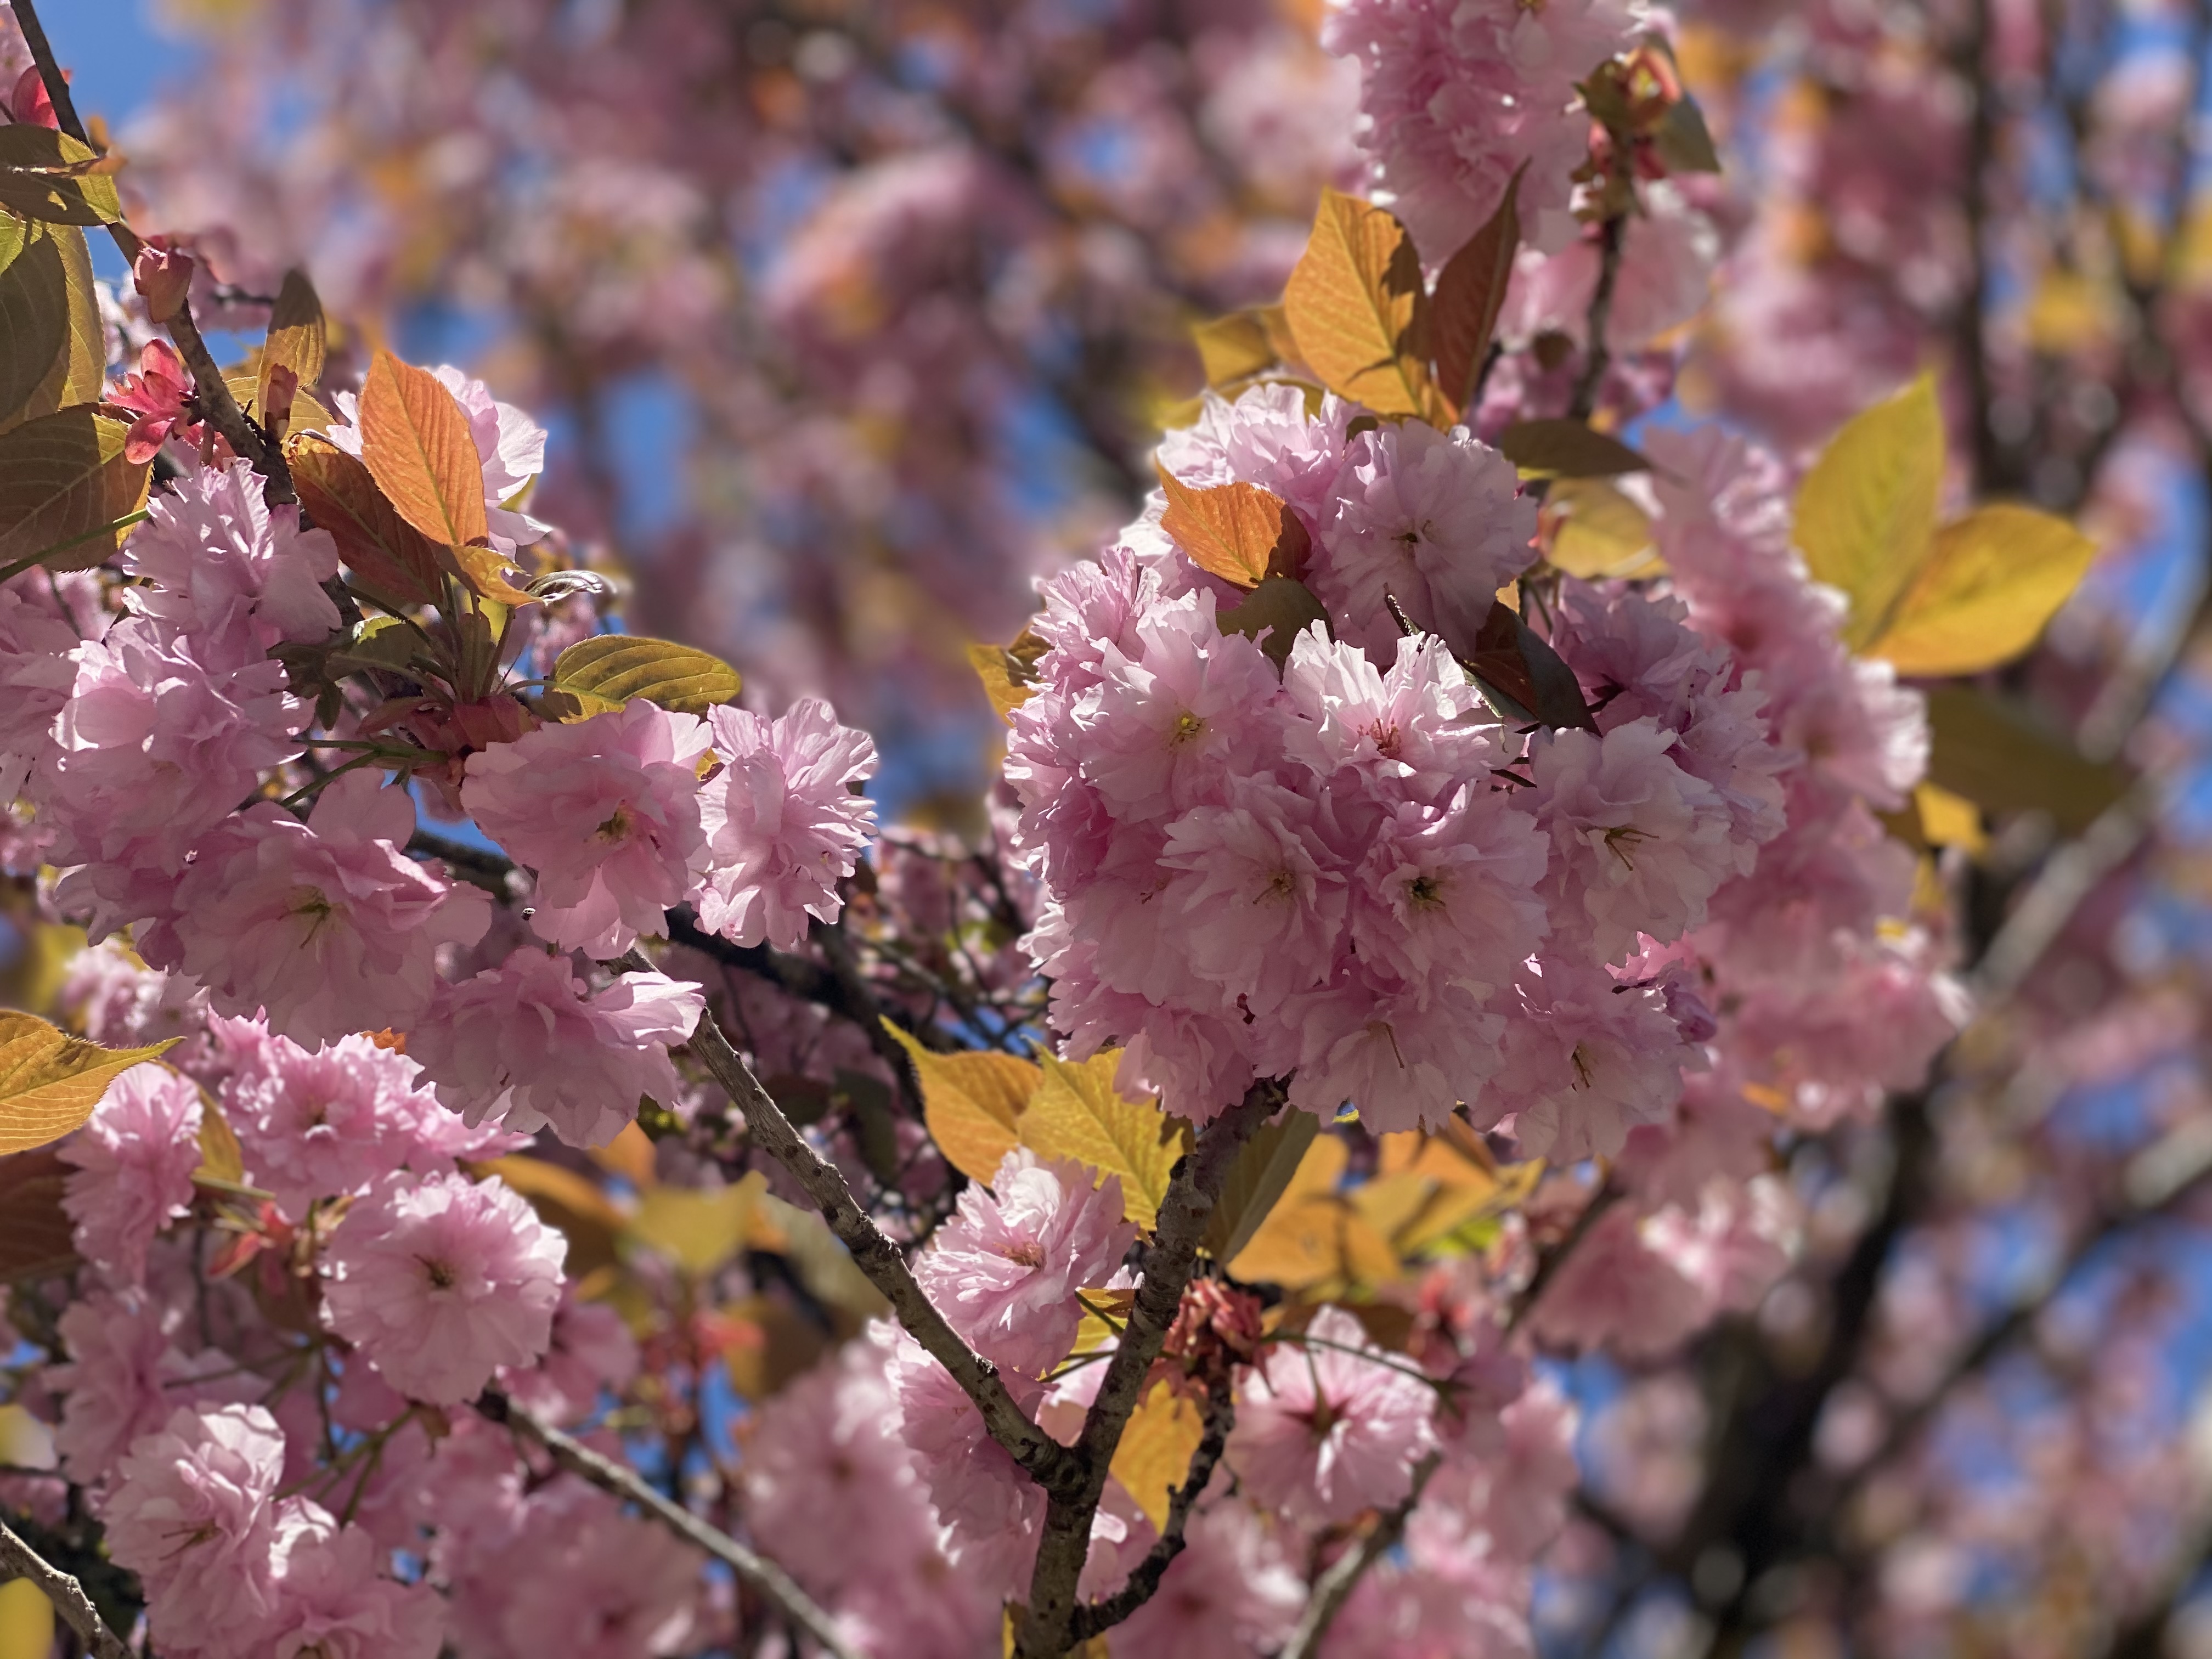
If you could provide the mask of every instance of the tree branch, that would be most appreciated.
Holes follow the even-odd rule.
[[[191,374],[203,414],[236,453],[265,478],[264,498],[272,505],[293,502],[297,499],[281,447],[270,442],[241,411],[197,326],[187,300],[180,301],[178,313],[165,325]],[[90,140],[75,107],[69,88],[35,11],[34,0],[11,0],[11,7],[35,64],[62,131],[90,148]],[[133,264],[146,245],[127,224],[118,221],[106,227],[126,263]]]
[[[1059,1445],[1016,1405],[994,1365],[972,1351],[951,1328],[915,1279],[902,1250],[867,1218],[842,1175],[803,1138],[750,1070],[710,1012],[703,1012],[690,1046],[744,1115],[752,1141],[787,1170],[818,1209],[867,1279],[887,1298],[902,1326],[945,1368],[976,1406],[992,1437],[1049,1494],[1073,1494],[1089,1485],[1080,1454]],[[634,951],[626,966],[643,962]]]
[[[1286,1089],[1279,1080],[1262,1079],[1200,1132],[1194,1150],[1178,1163],[1158,1210],[1154,1242],[1143,1254],[1143,1278],[1103,1382],[1090,1407],[1074,1453],[1079,1481],[1067,1491],[1053,1490],[1016,1650],[1017,1659],[1056,1659],[1071,1644],[1078,1580],[1087,1556],[1091,1526],[1115,1453],[1190,1282],[1197,1251],[1232,1164],[1258,1127],[1284,1106]]]
[[[94,1659],[135,1659],[127,1644],[100,1617],[78,1579],[46,1561],[9,1527],[0,1522],[0,1577],[21,1577],[31,1581],[46,1595],[64,1623],[75,1632]]]
[[[1072,1622],[1071,1639],[1081,1644],[1122,1622],[1155,1595],[1166,1571],[1185,1547],[1188,1523],[1225,1449],[1225,1441],[1235,1420],[1232,1382],[1224,1376],[1209,1392],[1202,1437],[1191,1459],[1183,1483],[1170,1493],[1168,1516],[1161,1534],[1144,1559],[1132,1571],[1121,1589],[1103,1600],[1078,1606]]]
[[[846,1642],[828,1613],[782,1569],[659,1493],[630,1469],[536,1418],[494,1389],[479,1397],[475,1408],[489,1421],[501,1424],[544,1447],[558,1467],[642,1510],[682,1538],[731,1568],[738,1577],[771,1602],[834,1659],[860,1659]]]
[[[1367,1571],[1383,1555],[1396,1547],[1427,1483],[1441,1462],[1441,1452],[1431,1452],[1415,1468],[1411,1488],[1403,1501],[1381,1516],[1368,1533],[1354,1546],[1336,1559],[1317,1581],[1290,1639],[1278,1659],[1312,1659],[1332,1623]]]
[[[1606,335],[1622,257],[1626,218],[1622,214],[1606,218],[1601,230],[1601,266],[1587,314],[1584,367],[1574,387],[1569,411],[1572,418],[1586,420],[1595,409],[1600,387],[1611,361]]]

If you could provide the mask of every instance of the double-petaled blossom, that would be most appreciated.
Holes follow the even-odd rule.
[[[672,1105],[679,1087],[668,1050],[690,1036],[705,1006],[702,990],[656,972],[623,972],[595,993],[577,977],[568,959],[524,945],[497,968],[441,988],[436,1003],[410,1037],[410,1056],[420,1063],[443,1103],[473,1124],[497,1121],[520,1133],[547,1127],[573,1146],[603,1146],[635,1117],[641,1097]]]
[[[72,1165],[63,1203],[73,1223],[77,1251],[114,1284],[135,1284],[143,1276],[148,1248],[155,1236],[188,1209],[193,1196],[193,1173],[202,1159],[199,1140],[203,1109],[198,1090],[191,1080],[157,1063],[131,1066],[111,1083],[85,1127],[64,1146],[61,1156]]]
[[[263,1639],[272,1659],[434,1659],[443,1643],[446,1622],[441,1601],[428,1583],[398,1583],[386,1575],[385,1556],[368,1533],[357,1526],[334,1527],[322,1516],[320,1523],[301,1528],[284,1551]]]
[[[349,1212],[329,1248],[325,1307],[330,1325],[404,1396],[434,1405],[457,1405],[474,1398],[501,1365],[529,1365],[545,1352],[560,1292],[565,1241],[540,1221],[521,1197],[500,1182],[474,1182],[457,1174],[383,1176]]]
[[[699,772],[712,738],[708,726],[695,716],[670,713],[640,697],[615,710],[573,724],[544,726],[469,756],[460,796],[478,826],[531,870],[538,881],[532,927],[561,950],[583,949],[603,959],[619,956],[641,934],[665,934],[664,912],[690,896],[705,866],[706,844],[701,820]]]
[[[297,505],[269,506],[263,498],[263,482],[242,459],[223,467],[196,470],[148,501],[148,520],[131,533],[117,559],[121,569],[146,585],[128,592],[132,608],[198,636],[247,638],[260,651],[281,641],[319,642],[339,627],[339,612],[320,585],[338,574],[337,546],[325,529],[300,529]]]
[[[809,916],[830,923],[842,909],[836,883],[850,874],[875,821],[872,804],[848,787],[873,775],[876,749],[868,735],[839,724],[828,702],[805,697],[774,720],[735,708],[716,707],[708,716],[715,756],[723,764],[702,793],[700,817],[707,841],[707,870],[696,899],[701,926],[743,945],[794,948],[805,939]]]

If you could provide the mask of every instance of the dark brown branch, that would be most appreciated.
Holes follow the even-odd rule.
[[[1080,1644],[1121,1623],[1156,1594],[1165,1573],[1185,1547],[1188,1523],[1221,1457],[1234,1420],[1234,1395],[1231,1382],[1224,1377],[1209,1393],[1201,1440],[1193,1454],[1183,1483],[1170,1493],[1168,1516],[1159,1537],[1120,1589],[1101,1601],[1079,1606],[1072,1623],[1072,1639]]]
[[[1074,1449],[1079,1482],[1067,1491],[1053,1490],[1016,1650],[1018,1659],[1055,1659],[1069,1647],[1075,1613],[1077,1583],[1086,1559],[1092,1522],[1115,1450],[1177,1312],[1193,1273],[1196,1254],[1232,1164],[1259,1127],[1285,1105],[1285,1085],[1273,1079],[1256,1082],[1243,1098],[1201,1130],[1194,1150],[1179,1162],[1158,1209],[1154,1241],[1144,1252],[1143,1275],[1129,1316]]]
[[[1584,366],[1573,390],[1569,412],[1576,419],[1587,419],[1595,407],[1601,385],[1611,362],[1606,337],[1622,257],[1626,223],[1626,215],[1615,215],[1605,220],[1601,231],[1601,267],[1587,314]]]
[[[1416,1467],[1410,1491],[1401,1502],[1380,1516],[1367,1534],[1334,1561],[1317,1581],[1290,1639],[1279,1659],[1312,1659],[1334,1619],[1364,1575],[1381,1557],[1396,1547],[1427,1483],[1441,1460],[1441,1453],[1431,1452]]]
[[[281,447],[270,442],[241,411],[197,326],[186,299],[166,325],[182,359],[191,371],[202,414],[237,453],[265,478],[264,496],[271,505],[288,503],[297,500]],[[33,0],[11,0],[12,9],[31,52],[62,131],[90,148],[90,140],[76,111],[67,82],[38,17]],[[118,221],[106,227],[125,262],[134,265],[145,244],[128,225]]]
[[[901,1249],[867,1218],[842,1175],[804,1139],[750,1070],[709,1012],[702,1015],[690,1047],[744,1115],[752,1142],[776,1160],[797,1182],[870,1282],[885,1297],[902,1326],[944,1367],[976,1406],[991,1435],[1048,1494],[1073,1494],[1090,1484],[1080,1456],[1048,1437],[1013,1401],[995,1367],[966,1346],[917,1283]],[[627,966],[643,962],[634,954]]]
[[[829,1614],[782,1569],[659,1493],[629,1468],[592,1449],[560,1430],[541,1421],[496,1391],[488,1391],[475,1403],[478,1413],[541,1445],[560,1468],[645,1512],[678,1536],[731,1568],[738,1578],[765,1598],[834,1659],[860,1659],[844,1640]]]
[[[95,1659],[134,1659],[127,1643],[103,1620],[77,1578],[44,1559],[13,1529],[0,1522],[0,1578],[20,1577],[33,1582],[53,1605],[57,1613]]]

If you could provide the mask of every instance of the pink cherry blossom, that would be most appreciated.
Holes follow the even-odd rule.
[[[325,787],[305,824],[269,803],[238,815],[207,839],[178,889],[175,919],[147,939],[145,947],[207,985],[221,1011],[246,1016],[264,1010],[271,1030],[306,1044],[330,1042],[352,1031],[410,1026],[422,1014],[433,990],[438,946],[475,944],[489,925],[489,902],[480,889],[441,881],[404,854],[416,822],[413,799],[403,787],[381,787],[374,774],[356,771]]]
[[[263,501],[262,483],[246,461],[237,459],[225,467],[195,470],[148,500],[149,519],[127,538],[117,562],[125,572],[148,585],[130,592],[132,607],[195,636],[246,636],[262,650],[280,641],[319,642],[339,627],[338,611],[319,585],[338,574],[337,547],[326,530],[300,530],[296,504],[271,507]]]
[[[61,1421],[55,1431],[55,1446],[69,1479],[86,1486],[100,1485],[133,1441],[161,1429],[179,1406],[249,1400],[258,1391],[254,1379],[241,1374],[231,1357],[211,1346],[188,1355],[173,1341],[171,1328],[184,1322],[142,1289],[97,1292],[71,1304],[61,1315],[57,1325],[70,1360],[47,1371],[47,1384],[64,1395]]]
[[[1115,1630],[1115,1638],[1128,1650],[1152,1659],[1212,1659],[1272,1651],[1287,1638],[1304,1603],[1305,1592],[1279,1534],[1266,1528],[1247,1504],[1216,1498],[1206,1501],[1188,1524],[1185,1549],[1164,1575],[1158,1593]]]
[[[1353,881],[1350,931],[1356,949],[1370,967],[1413,988],[1449,979],[1488,988],[1509,980],[1516,966],[1533,952],[1549,922],[1537,893],[1549,854],[1548,842],[1529,816],[1512,807],[1499,792],[1464,784],[1440,812],[1407,802],[1383,822]]]
[[[1699,1060],[1667,1010],[1663,988],[1623,983],[1600,968],[1553,959],[1521,975],[1515,987],[1518,1005],[1504,1026],[1501,1060],[1494,1082],[1477,1103],[1476,1122],[1486,1126],[1510,1115],[1522,1152],[1561,1164],[1618,1154],[1632,1127],[1658,1121],[1680,1095],[1681,1069]]]
[[[842,907],[836,884],[850,874],[875,821],[872,805],[847,787],[873,775],[877,756],[872,738],[838,723],[828,702],[804,697],[772,721],[738,708],[717,707],[708,716],[716,755],[725,764],[702,796],[701,817],[708,844],[708,868],[697,900],[701,926],[744,945],[794,948],[805,939],[808,916],[835,922]]]
[[[82,1129],[63,1145],[62,1158],[73,1166],[63,1201],[73,1224],[77,1251],[114,1285],[137,1284],[144,1274],[148,1247],[156,1234],[188,1210],[193,1198],[193,1173],[203,1159],[198,1139],[204,1109],[198,1090],[190,1080],[158,1064],[130,1066],[112,1082]]]
[[[385,1176],[347,1214],[329,1249],[325,1310],[331,1329],[355,1346],[402,1395],[432,1404],[455,1405],[474,1398],[501,1365],[530,1365],[545,1352],[559,1296],[565,1239],[542,1224],[523,1198],[500,1182],[473,1182],[457,1174]]]
[[[119,1463],[102,1511],[107,1544],[116,1563],[137,1574],[147,1592],[153,1638],[165,1649],[240,1650],[258,1638],[276,1601],[272,1557],[276,1543],[276,1498],[284,1461],[284,1437],[269,1413],[257,1405],[175,1409],[161,1429],[139,1437]]]
[[[1094,1190],[1089,1170],[1070,1161],[1041,1161],[1025,1148],[1007,1154],[989,1190],[972,1185],[963,1190],[956,1216],[939,1231],[934,1246],[916,1261],[916,1275],[952,1326],[989,1359],[1025,1376],[1040,1378],[1068,1354],[1082,1317],[1079,1291],[1106,1283],[1134,1239],[1137,1230],[1123,1219],[1120,1177],[1111,1177]]]
[[[1465,987],[1446,981],[1422,996],[1379,990],[1356,973],[1348,973],[1340,984],[1297,1000],[1285,1010],[1284,1024],[1296,1066],[1289,1096],[1291,1104],[1331,1121],[1342,1104],[1352,1103],[1375,1133],[1393,1133],[1443,1122],[1462,1103],[1474,1099],[1498,1066],[1498,1049],[1505,1022]]]
[[[1414,1465],[1433,1446],[1433,1391],[1423,1379],[1407,1374],[1401,1361],[1370,1344],[1357,1320],[1340,1309],[1326,1308],[1309,1325],[1306,1342],[1285,1340],[1273,1346],[1249,1382],[1225,1454],[1230,1466],[1256,1504],[1307,1524],[1322,1525],[1349,1520],[1365,1509],[1395,1504],[1409,1489]]]
[[[605,1391],[618,1392],[638,1374],[640,1351],[623,1318],[611,1306],[576,1299],[573,1280],[567,1285],[555,1314],[549,1346],[535,1366],[529,1369],[504,1368],[499,1378],[501,1389],[526,1410],[557,1425],[577,1422],[594,1414]]]
[[[379,1551],[369,1534],[358,1526],[332,1527],[327,1516],[315,1514],[320,1523],[301,1528],[285,1550],[264,1638],[272,1659],[435,1659],[443,1640],[445,1619],[442,1601],[427,1583],[397,1583],[380,1571]]]
[[[80,641],[66,619],[29,600],[12,586],[0,586],[0,801],[13,801],[32,772],[53,750],[53,723],[67,699],[76,674],[72,655]]]
[[[496,968],[442,987],[429,1015],[410,1035],[410,1056],[422,1065],[441,1102],[474,1125],[495,1121],[524,1133],[549,1126],[570,1146],[603,1146],[635,1117],[641,1096],[671,1105],[680,1090],[668,1050],[690,1036],[706,1004],[702,990],[655,972],[623,973],[592,993],[565,959],[526,945]]]
[[[664,911],[684,902],[703,870],[706,851],[700,815],[698,763],[708,749],[711,733],[695,716],[669,714],[642,698],[573,725],[549,725],[469,756],[461,799],[479,827],[537,875],[535,931],[562,950],[583,949],[603,959],[621,955],[639,934],[665,933]]]

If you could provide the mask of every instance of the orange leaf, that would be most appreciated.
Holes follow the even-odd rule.
[[[1259,486],[1239,483],[1194,490],[1160,467],[1158,471],[1170,503],[1161,525],[1200,568],[1241,586],[1251,588],[1270,574],[1298,576],[1310,543],[1304,525],[1281,499]]]
[[[390,605],[431,604],[441,597],[440,546],[401,517],[361,461],[320,438],[298,434],[286,444],[286,453],[302,507],[316,525],[332,534],[343,561],[373,595]]]
[[[433,541],[458,547],[483,540],[488,537],[483,471],[467,415],[453,394],[429,372],[402,362],[386,350],[377,351],[364,384],[359,407],[365,465],[403,519]]]
[[[1445,402],[1455,411],[1465,408],[1492,341],[1513,268],[1520,237],[1516,193],[1526,163],[1516,173],[1499,209],[1449,261],[1439,275],[1429,315],[1438,386]]]
[[[1412,416],[1449,426],[1452,418],[1428,373],[1429,335],[1428,303],[1419,258],[1407,231],[1388,210],[1325,187],[1310,242],[1289,279],[1283,301],[1287,321],[1302,359],[1330,389],[1385,417]]]

